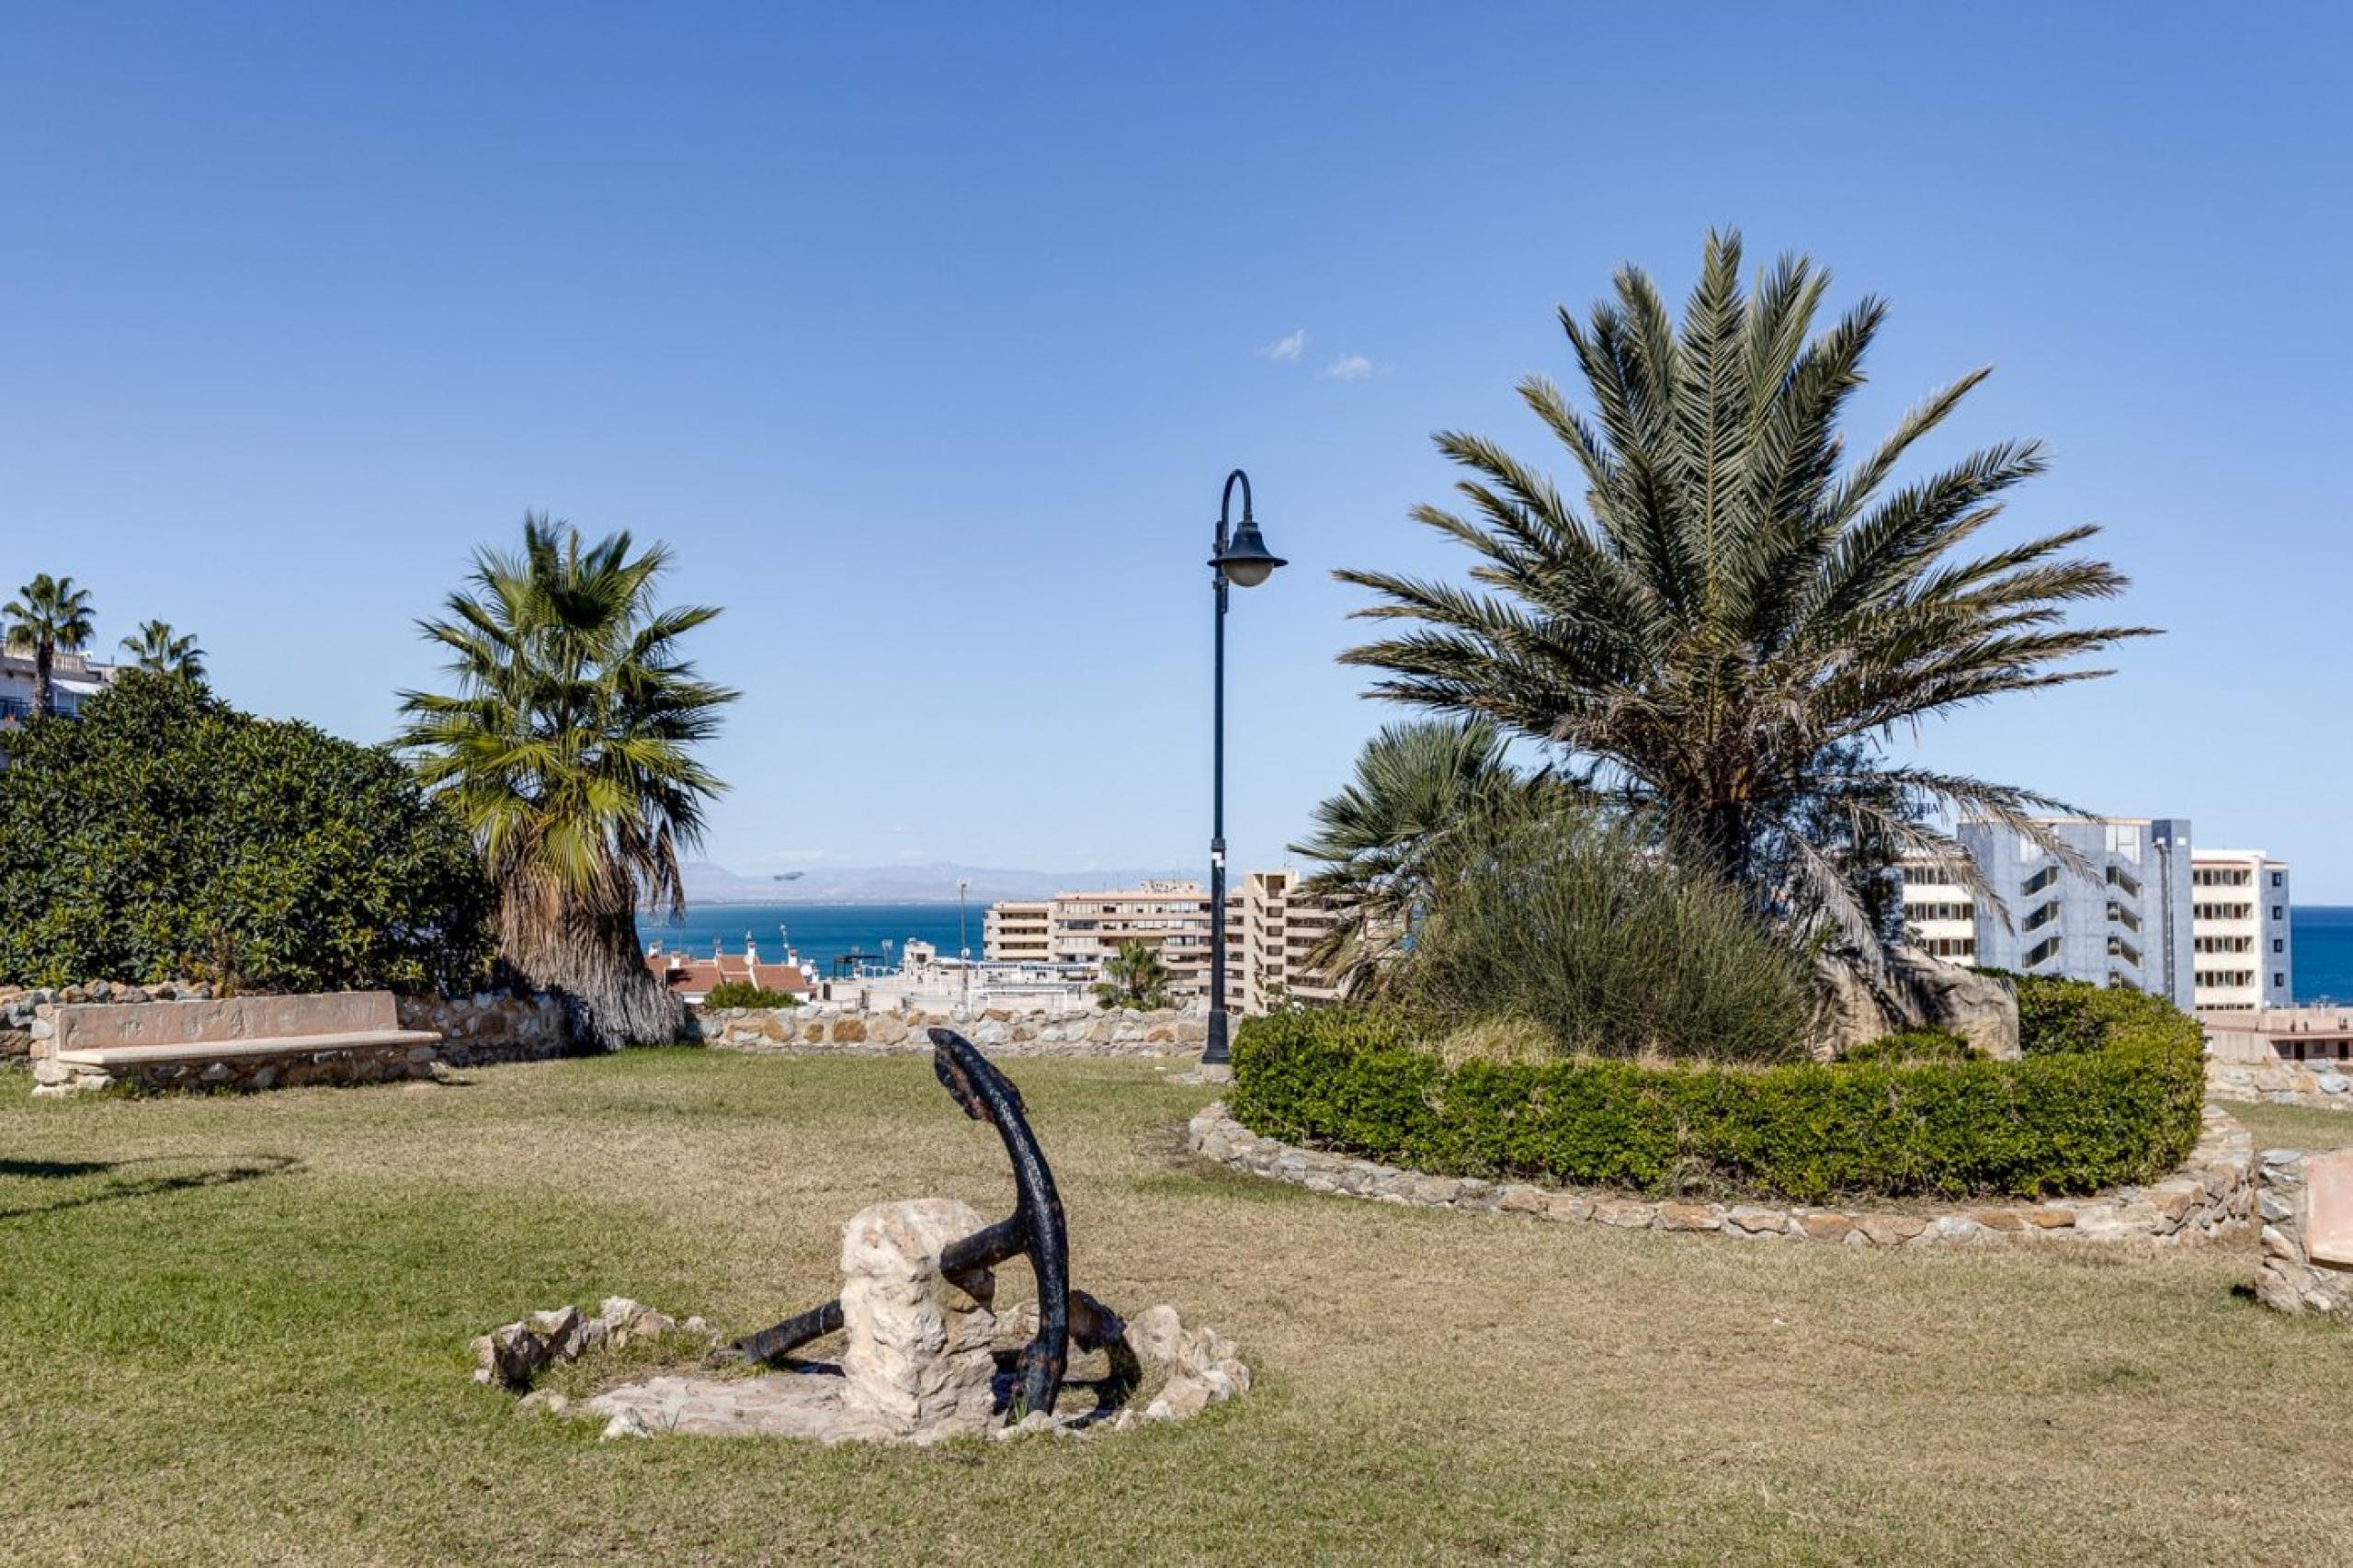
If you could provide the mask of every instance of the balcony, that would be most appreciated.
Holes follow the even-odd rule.
[[[2060,901],[2052,900],[2040,906],[2030,913],[2021,924],[2020,928],[2022,932],[2033,932],[2058,919],[2062,907]]]
[[[2024,958],[2024,967],[2030,970],[2048,961],[2059,953],[2063,943],[2060,937],[2054,936],[2035,946]]]
[[[2057,882],[2061,874],[2059,868],[2052,866],[2046,866],[2022,883],[2019,890],[2021,897],[2030,897]]]
[[[2106,871],[2106,880],[2109,885],[2119,889],[2128,896],[2136,899],[2142,897],[2142,885],[2129,871],[2119,866],[2109,865]]]
[[[2108,904],[2108,918],[2113,924],[2120,925],[2128,930],[2136,933],[2140,932],[2143,926],[2142,919],[2135,911],[2125,905],[2112,901]]]

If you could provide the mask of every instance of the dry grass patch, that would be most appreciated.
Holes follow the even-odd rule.
[[[295,1091],[249,1098],[0,1105],[0,1517],[17,1560],[557,1561],[580,1559],[1272,1562],[1305,1560],[2306,1561],[2338,1555],[2353,1534],[2353,1502],[2336,1486],[2353,1346],[2342,1326],[2274,1317],[2241,1297],[2253,1255],[1910,1255],[1643,1234],[1392,1209],[1262,1183],[1178,1161],[1170,1134],[1206,1098],[1138,1062],[1028,1061],[1014,1066],[1063,1186],[1079,1284],[1131,1309],[1163,1300],[1236,1337],[1261,1376],[1252,1396],[1190,1423],[1086,1444],[958,1445],[930,1453],[708,1438],[598,1446],[593,1427],[514,1419],[508,1396],[470,1383],[467,1339],[529,1309],[623,1293],[738,1334],[833,1295],[840,1221],[870,1201],[941,1192],[1000,1213],[1013,1196],[995,1135],[956,1115],[920,1059],[798,1060],[679,1051],[470,1072],[464,1086]]]

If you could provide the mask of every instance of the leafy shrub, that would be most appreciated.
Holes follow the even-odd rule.
[[[749,1008],[770,1009],[791,1007],[801,1006],[801,999],[792,994],[758,986],[744,981],[725,981],[711,986],[701,1004],[708,1008]]]
[[[262,720],[234,710],[192,683],[134,671],[85,705],[78,719],[37,720],[6,735],[0,790],[0,983],[60,983],[95,978],[151,982],[186,974],[258,991],[471,988],[487,974],[495,903],[469,836],[450,814],[424,799],[410,770],[385,751],[336,739],[305,724]]]
[[[1530,1020],[1548,1029],[1563,1053],[1748,1062],[1790,1060],[1802,1053],[1813,1004],[1803,955],[1746,910],[1737,891],[1653,854],[1624,826],[1558,812],[1493,835],[1458,841],[1454,863],[1442,868],[1395,988],[1400,995],[1450,1024],[1495,1017]]]
[[[2201,1036],[2196,1022],[2155,996],[2026,978],[2019,984],[2028,1055],[2016,1062],[1985,1060],[1802,1062],[1759,1068],[1659,1065],[1585,1057],[1540,1063],[1466,1060],[1449,1068],[1424,1021],[1404,1011],[1336,1007],[1246,1019],[1233,1045],[1235,1115],[1256,1131],[1438,1173],[1546,1179],[1669,1193],[1694,1184],[1813,1204],[1853,1195],[2040,1195],[2088,1191],[2156,1177],[2178,1165],[2197,1139],[2204,1087]]]
[[[1923,1028],[1898,1032],[1847,1048],[1839,1058],[1846,1062],[1908,1062],[1971,1061],[1983,1059],[1984,1054],[1963,1038],[1948,1030]]]

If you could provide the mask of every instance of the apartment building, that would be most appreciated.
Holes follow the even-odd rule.
[[[1179,1001],[1207,995],[1211,936],[1208,891],[1197,881],[1166,878],[1127,889],[1061,892],[1050,901],[1000,901],[983,915],[983,956],[991,961],[1099,965],[1126,943],[1140,942],[1158,951]],[[1337,994],[1305,964],[1305,956],[1329,927],[1334,914],[1320,903],[1296,896],[1294,873],[1287,871],[1249,872],[1239,889],[1229,890],[1225,906],[1229,1007],[1245,1013],[1263,1012],[1282,998],[1327,1000]]]
[[[59,651],[51,662],[54,710],[64,717],[77,714],[83,702],[105,689],[119,675],[121,667],[92,660],[85,653]],[[0,723],[24,721],[35,713],[38,683],[36,657],[32,653],[0,650]]]
[[[2258,850],[2198,849],[2191,856],[2192,914],[2196,1006],[2202,1011],[2251,1012],[2289,1007],[2293,1004],[2289,867]]]
[[[2006,904],[2009,920],[1938,868],[1916,860],[1902,866],[1907,924],[1915,941],[1938,956],[1991,967],[2134,987],[2165,996],[2186,1009],[2197,1005],[2192,923],[2191,837],[2186,819],[2119,818],[2042,819],[2039,824],[2074,850],[2089,870],[2072,869],[2025,834],[1991,821],[1963,821],[1955,833],[1982,880]]]
[[[1005,901],[990,905],[983,914],[983,957],[990,961],[1044,963],[1052,961],[1051,936],[1053,903],[1048,900]]]
[[[1263,1014],[1287,1002],[1321,1003],[1338,999],[1339,992],[1330,976],[1317,971],[1308,959],[1315,946],[1327,936],[1339,915],[1331,903],[1299,893],[1297,873],[1287,870],[1252,872],[1245,878],[1243,890],[1243,954],[1238,1007],[1245,1014]]]

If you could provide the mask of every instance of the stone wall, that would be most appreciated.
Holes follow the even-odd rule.
[[[1142,1056],[1198,1052],[1206,1041],[1205,1017],[1180,1010],[1073,1012],[989,1007],[961,1017],[955,1012],[867,1011],[813,1005],[784,1009],[690,1009],[690,1026],[704,1042],[715,1048],[768,1053],[873,1055],[929,1052],[928,1027],[953,1028],[992,1056]]]
[[[58,1094],[108,1087],[121,1080],[152,1089],[259,1089],[313,1083],[369,1083],[429,1076],[437,1065],[463,1066],[541,1059],[564,1054],[568,1041],[566,1009],[555,997],[487,993],[460,997],[396,996],[399,1027],[441,1033],[442,1043],[356,1047],[289,1055],[154,1063],[131,1071],[103,1071],[49,1061],[58,1006],[69,1005],[132,1006],[153,1002],[212,999],[211,986],[181,981],[147,986],[103,982],[76,986],[0,991],[0,1062],[32,1067],[36,1094]]]
[[[564,1055],[570,1047],[567,1008],[560,999],[542,994],[520,996],[503,993],[481,993],[470,996],[402,995],[397,998],[401,1028],[435,1030],[444,1036],[438,1058],[453,1068],[539,1060]]]
[[[2161,1245],[2197,1244],[2245,1232],[2251,1222],[2256,1200],[2252,1139],[2219,1107],[2205,1107],[2202,1134],[2185,1165],[2160,1182],[2104,1194],[2036,1201],[1994,1199],[1885,1210],[1654,1199],[1607,1189],[1569,1189],[1423,1174],[1336,1153],[1299,1148],[1252,1132],[1215,1102],[1195,1116],[1188,1127],[1188,1144],[1197,1153],[1242,1171],[1316,1190],[1404,1205],[1634,1229],[1710,1233],[1759,1241],[1814,1241],[1861,1246],[1929,1246],[2052,1241],[2135,1242]]]
[[[2308,1311],[2333,1313],[2353,1306],[2353,1270],[2315,1262],[2312,1256],[2314,1161],[2333,1158],[2340,1183],[2347,1154],[2341,1151],[2314,1153],[2290,1149],[2267,1149],[2260,1154],[2257,1210],[2261,1223],[2261,1256],[2255,1287],[2259,1300],[2276,1310],[2294,1314]]]
[[[2334,1110],[2353,1110],[2353,1062],[2273,1061],[2256,1063],[2209,1059],[2207,1065],[2208,1096],[2211,1098],[2246,1103],[2269,1103]]]

